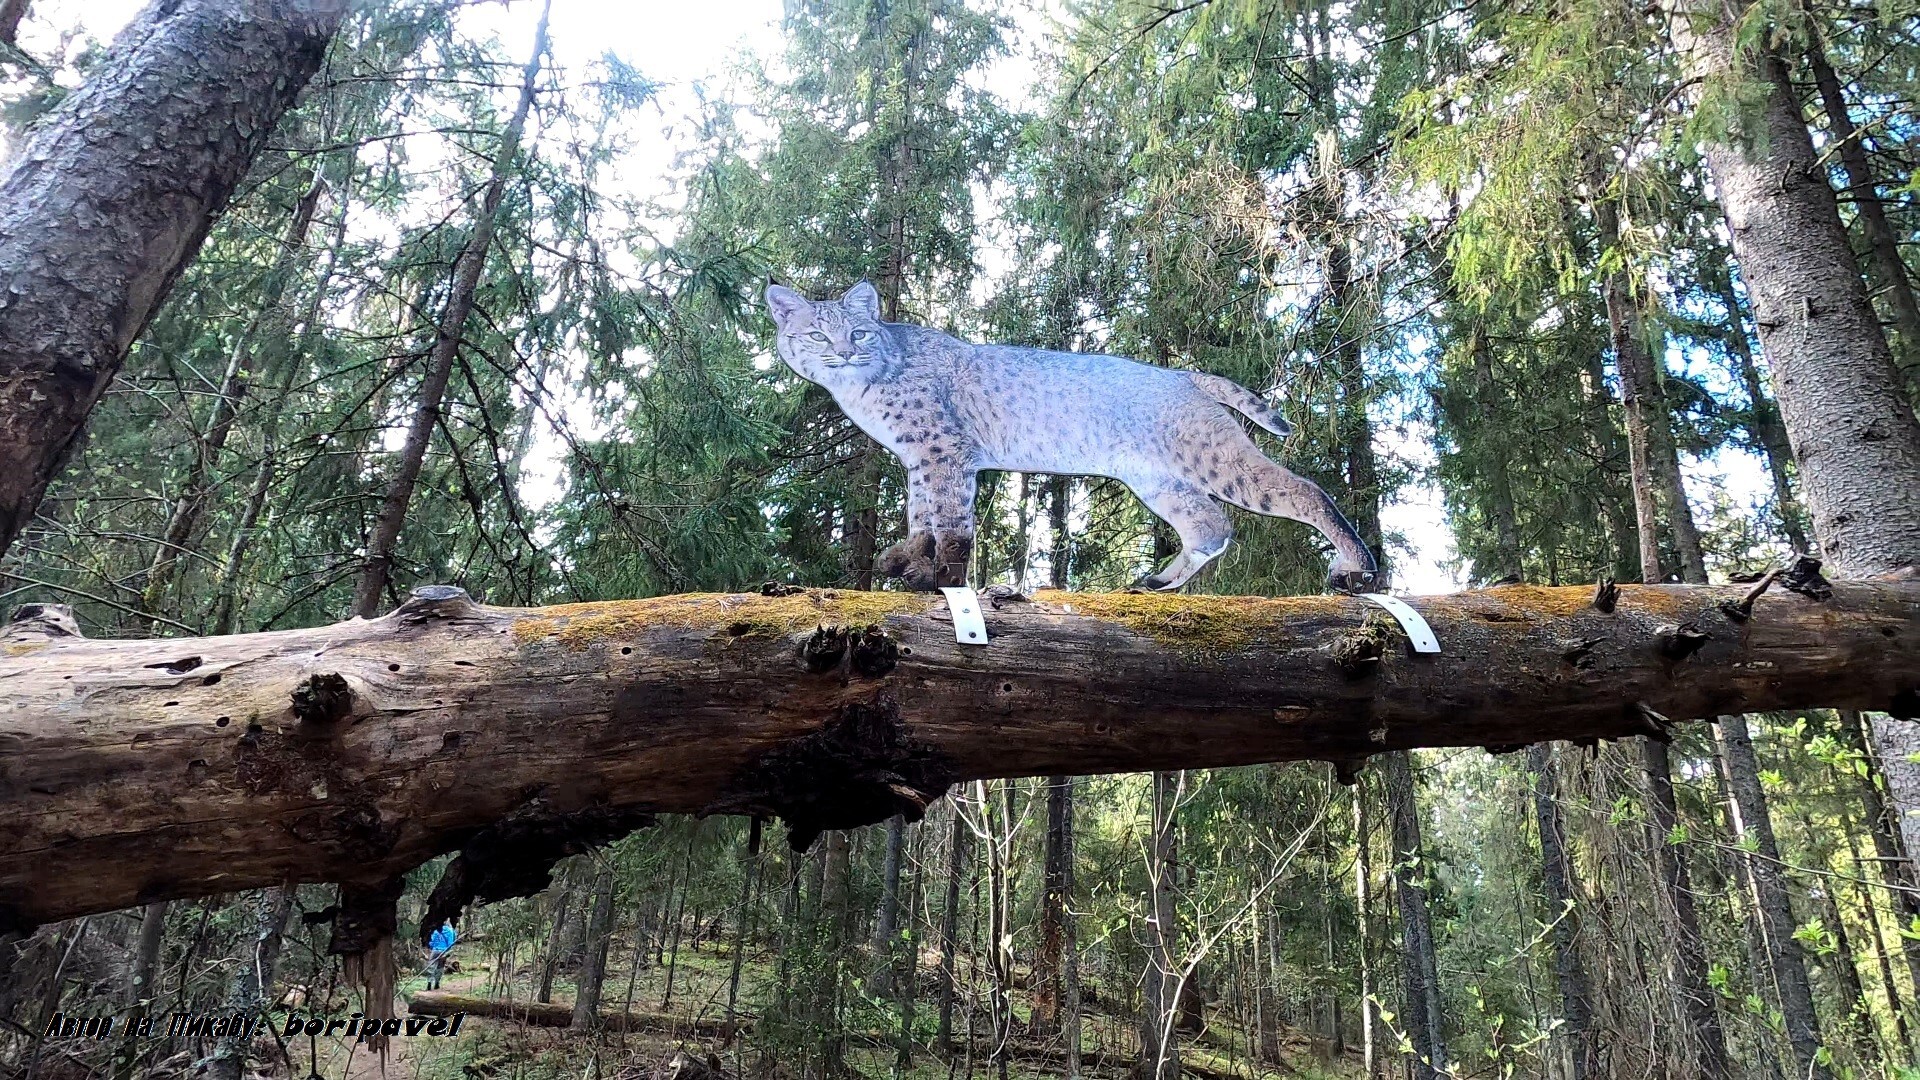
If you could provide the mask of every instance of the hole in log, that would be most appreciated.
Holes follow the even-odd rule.
[[[537,894],[551,883],[551,868],[561,859],[612,841],[654,823],[653,815],[630,808],[597,807],[569,814],[558,813],[536,797],[502,820],[479,831],[462,846],[461,853],[448,864],[428,899],[426,915],[420,921],[422,940],[443,922],[457,918],[464,907],[473,901],[488,902]]]
[[[163,703],[163,707],[173,707],[181,704],[176,700],[171,700]]]
[[[391,672],[398,672],[401,666],[397,663],[390,663],[387,669]]]
[[[213,673],[202,679],[202,686],[210,686],[218,684],[222,679],[221,673]]]
[[[458,660],[454,662],[455,666],[473,666],[472,661]]]
[[[703,809],[702,814],[732,813],[781,818],[788,826],[790,846],[803,852],[821,832],[878,823],[898,814],[913,822],[919,820],[928,804],[945,793],[957,774],[942,752],[907,738],[896,702],[883,694],[869,704],[846,704],[823,728],[774,748],[736,774],[716,801]]]
[[[309,676],[292,692],[292,709],[297,719],[306,724],[321,725],[339,721],[351,714],[353,707],[353,694],[345,678],[337,673],[325,673]]]
[[[200,666],[202,662],[201,658],[197,656],[190,656],[181,659],[155,664],[147,665],[148,668],[163,670],[170,674],[185,674]]]
[[[215,719],[214,724],[217,728],[223,728],[229,725],[230,721],[230,717],[226,716],[220,716]]]
[[[913,650],[912,651],[911,647],[903,646],[899,649],[900,655],[906,656],[907,655],[911,655]]]
[[[1012,692],[1014,688],[1012,683],[1003,683],[1002,690],[1004,692]]]
[[[630,655],[632,651],[631,647],[625,647],[623,646],[620,651],[622,655]]]

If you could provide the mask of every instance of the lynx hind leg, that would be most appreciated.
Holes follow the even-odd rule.
[[[1232,537],[1231,523],[1225,511],[1199,487],[1184,481],[1164,480],[1158,484],[1135,489],[1136,493],[1150,510],[1174,528],[1182,544],[1181,550],[1167,566],[1140,580],[1139,587],[1161,591],[1178,590],[1209,562],[1225,551]]]
[[[1236,447],[1210,487],[1213,494],[1248,511],[1300,521],[1318,530],[1336,549],[1329,574],[1329,585],[1341,592],[1371,591],[1382,587],[1375,559],[1352,524],[1321,487],[1263,456],[1243,435],[1244,447]]]

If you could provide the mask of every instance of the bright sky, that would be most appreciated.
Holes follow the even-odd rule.
[[[781,0],[704,0],[700,3],[606,3],[599,0],[554,0],[550,28],[555,60],[564,69],[578,71],[609,51],[662,87],[653,104],[630,121],[634,152],[617,170],[620,184],[633,194],[672,201],[671,182],[686,123],[700,95],[725,94],[734,64],[746,52],[776,63],[782,52]],[[1452,564],[1456,559],[1437,489],[1415,486],[1384,510],[1386,528],[1407,538],[1407,546],[1393,552],[1396,592],[1419,594],[1453,591],[1462,586]],[[104,39],[115,33],[144,6],[144,0],[38,0],[21,32],[21,45],[36,56],[70,55],[82,42],[79,31]],[[1024,103],[1039,85],[1033,60],[1060,0],[1011,0],[1016,51],[983,76],[985,87],[1013,103]],[[532,2],[473,6],[462,16],[465,32],[478,37],[498,36],[516,60],[526,54],[538,9]],[[1740,503],[1750,502],[1766,490],[1764,474],[1747,454],[1721,454],[1691,475],[1696,497],[1722,486]],[[1423,430],[1384,440],[1383,451],[1421,465],[1430,463],[1431,453]],[[556,461],[528,470],[546,488],[558,474],[559,442],[547,439]],[[528,492],[536,504],[558,492]],[[1002,268],[989,263],[983,267],[989,277]]]

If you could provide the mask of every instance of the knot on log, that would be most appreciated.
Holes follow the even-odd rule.
[[[481,616],[482,610],[479,605],[473,602],[465,590],[456,586],[430,585],[415,588],[409,595],[409,599],[393,612],[393,617],[411,625],[417,625],[433,620],[449,621],[474,619]]]
[[[345,678],[337,673],[312,674],[297,686],[291,694],[293,714],[301,723],[318,726],[329,725],[350,716],[353,709],[353,693]]]
[[[18,606],[11,612],[5,628],[4,639],[11,642],[37,641],[64,638],[83,638],[74,610],[68,604],[30,603]]]
[[[875,824],[897,815],[917,822],[931,802],[943,795],[957,778],[957,771],[940,751],[908,739],[900,722],[898,704],[884,695],[870,704],[847,704],[821,729],[772,749],[735,776],[719,798],[701,810],[701,814],[730,813],[780,818],[787,826],[793,850],[805,851],[821,832]]]
[[[461,853],[448,863],[429,897],[419,932],[422,945],[443,922],[457,918],[466,905],[534,895],[551,885],[551,870],[561,859],[613,841],[655,823],[654,815],[634,809],[597,806],[574,812],[558,812],[536,797],[499,822],[478,831],[461,844]]]
[[[1356,630],[1338,637],[1328,647],[1328,651],[1336,666],[1350,679],[1360,679],[1375,672],[1396,629],[1396,625],[1391,618],[1370,612]]]
[[[1799,555],[1785,571],[1780,580],[1782,585],[1789,590],[1817,601],[1828,601],[1833,596],[1832,586],[1821,574],[1822,560],[1811,556]]]
[[[845,627],[834,625],[820,625],[802,642],[799,652],[803,664],[810,673],[821,674],[837,669],[844,658],[848,660],[853,672],[864,677],[875,678],[889,674],[898,664],[899,644],[881,626]]]
[[[1603,577],[1597,584],[1591,603],[1594,608],[1603,613],[1611,613],[1615,610],[1619,596],[1619,588],[1611,577]]]
[[[1657,627],[1655,632],[1657,649],[1660,655],[1671,661],[1677,662],[1685,659],[1698,651],[1709,639],[1709,635],[1700,631],[1691,624],[1664,624]]]

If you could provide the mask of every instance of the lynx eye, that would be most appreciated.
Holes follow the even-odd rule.
[[[874,335],[871,331],[863,329],[853,331],[852,337],[856,341],[864,342],[872,339]]]
[[[807,339],[815,342],[824,343],[828,341],[828,335],[821,331],[817,330],[811,332],[807,335]]]

